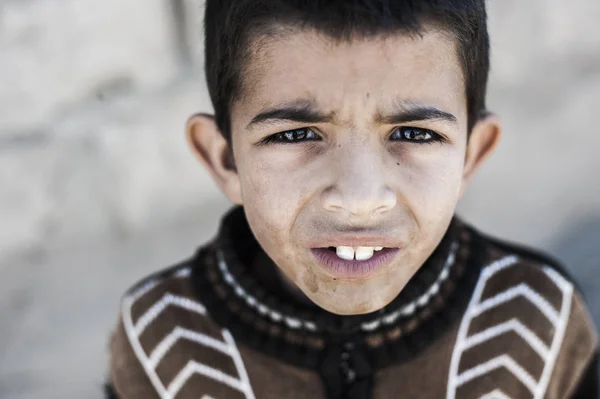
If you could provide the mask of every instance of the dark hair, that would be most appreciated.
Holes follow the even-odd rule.
[[[420,35],[425,24],[432,25],[450,34],[455,41],[465,80],[469,133],[477,120],[485,113],[485,98],[489,67],[489,41],[485,0],[207,0],[205,15],[205,67],[208,89],[215,112],[216,123],[224,136],[229,140],[231,136],[230,115],[231,104],[242,95],[245,67],[252,50],[252,40],[259,36],[276,34],[278,27],[291,26],[314,29],[336,40],[349,40],[356,35],[370,36],[400,33],[412,35]]]

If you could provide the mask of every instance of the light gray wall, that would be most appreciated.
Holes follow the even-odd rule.
[[[493,62],[488,106],[502,117],[505,126],[504,139],[498,151],[479,175],[461,208],[464,214],[482,228],[511,239],[551,248],[555,239],[573,225],[592,218],[600,218],[600,162],[598,158],[600,139],[596,128],[595,115],[600,104],[600,29],[595,22],[600,15],[600,2],[589,0],[564,1],[550,0],[496,0],[490,2],[490,26],[492,38]]]
[[[0,273],[0,398],[99,398],[104,369],[106,337],[118,311],[118,297],[135,279],[189,255],[195,246],[213,235],[218,218],[228,205],[185,146],[183,127],[186,117],[194,111],[210,111],[201,68],[200,23],[203,3],[191,0],[0,0]],[[505,135],[501,147],[474,182],[459,211],[469,220],[486,232],[546,248],[566,260],[583,282],[596,316],[600,316],[599,278],[595,270],[600,264],[600,137],[595,128],[600,102],[600,2],[593,0],[494,0],[489,3],[494,62],[488,105],[505,121]],[[186,9],[183,18],[191,22],[182,29],[177,9]]]

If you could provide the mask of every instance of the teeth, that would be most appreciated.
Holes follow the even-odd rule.
[[[370,259],[373,255],[375,251],[379,251],[383,249],[383,247],[359,247],[355,248],[347,246],[340,246],[336,248],[336,253],[339,258],[346,260],[352,260],[356,259],[361,261]]]
[[[351,247],[341,246],[336,248],[336,252],[337,256],[343,259],[348,260],[353,260],[354,258],[354,249]]]
[[[358,247],[356,251],[355,252],[355,256],[356,260],[366,260],[370,259],[373,255],[374,249],[373,247]]]

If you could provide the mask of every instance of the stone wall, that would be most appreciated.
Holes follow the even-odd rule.
[[[183,125],[188,114],[203,107],[208,111],[201,70],[193,78],[189,78],[190,66],[199,64],[198,56],[178,39],[200,28],[201,4],[194,7],[177,0],[59,0],[11,0],[0,3],[0,73],[1,78],[0,105],[0,254],[38,250],[50,241],[89,237],[105,232],[120,234],[158,224],[182,212],[203,197],[205,181],[185,149],[183,139]],[[183,33],[178,21],[183,7],[189,7],[185,17],[191,22]]]
[[[597,154],[600,147],[600,136],[595,133],[594,111],[600,104],[600,29],[592,22],[600,16],[600,2],[592,0],[579,0],[568,2],[553,0],[494,0],[489,2],[493,54],[489,99],[489,108],[500,115],[504,122],[504,138],[497,152],[477,177],[461,208],[464,213],[481,227],[505,237],[553,249],[553,243],[569,229],[591,218],[600,218],[600,180],[594,171],[600,166]]]

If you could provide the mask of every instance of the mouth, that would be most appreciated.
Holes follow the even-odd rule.
[[[400,252],[400,248],[378,246],[366,247],[339,246],[335,247],[312,248],[311,251],[313,255],[323,268],[331,275],[335,278],[352,279],[361,279],[373,277],[390,265],[395,257]]]

